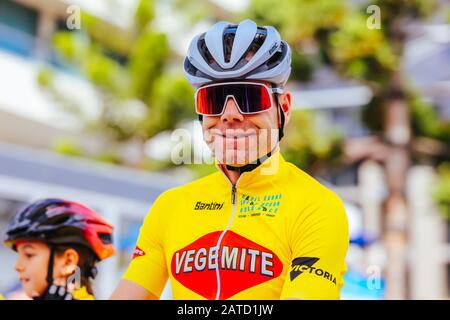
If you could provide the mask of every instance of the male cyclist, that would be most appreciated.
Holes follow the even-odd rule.
[[[346,266],[344,261],[349,242],[346,214],[342,203],[338,196],[301,170],[283,159],[278,146],[291,111],[291,93],[282,89],[290,76],[291,51],[288,44],[281,40],[275,28],[269,26],[259,27],[250,19],[236,25],[226,22],[218,22],[205,33],[199,34],[192,40],[184,65],[185,76],[197,90],[195,94],[196,110],[202,124],[204,139],[214,154],[218,172],[180,187],[165,191],[153,205],[141,229],[135,253],[126,273],[112,296],[113,299],[158,299],[169,277],[174,299],[339,299]]]

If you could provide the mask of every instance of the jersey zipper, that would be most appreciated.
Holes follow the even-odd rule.
[[[232,196],[231,200],[233,205],[235,205],[236,197],[236,187],[234,184],[232,187]]]
[[[242,173],[237,180],[235,185],[233,185],[231,181],[229,179],[222,171],[223,170],[220,170],[230,184],[231,186],[231,202],[233,206],[232,212],[227,226],[226,227],[222,232],[220,236],[216,245],[218,251],[218,253],[220,248],[221,242],[224,236],[229,229],[234,218],[235,213],[236,209],[236,196],[237,188],[240,178],[246,173]],[[217,289],[216,296],[215,300],[219,300],[221,291],[221,284],[219,268],[220,266],[220,260],[219,262],[218,260],[216,269]]]

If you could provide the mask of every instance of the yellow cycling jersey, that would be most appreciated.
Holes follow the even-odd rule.
[[[310,299],[339,299],[346,267],[345,258],[349,243],[348,222],[343,204],[337,195],[300,169],[285,160],[278,151],[253,170],[242,174],[234,187],[222,170],[220,165],[216,164],[219,171],[193,182],[167,191],[160,195],[153,205],[142,226],[133,258],[123,278],[138,284],[159,298],[169,277],[174,299],[280,299],[287,298]]]
[[[72,294],[74,299],[77,300],[95,300],[94,296],[88,293],[86,287],[82,287],[80,288],[75,290]],[[5,300],[5,299],[1,293],[0,296],[0,300]]]
[[[77,300],[95,300],[95,297],[87,291],[87,288],[83,286],[83,287],[80,288],[75,290],[72,294],[74,299]]]

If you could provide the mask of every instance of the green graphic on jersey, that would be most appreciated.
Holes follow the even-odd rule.
[[[280,205],[280,201],[282,197],[282,194],[273,194],[261,196],[252,196],[243,194],[239,200],[240,206],[239,213],[238,217],[257,216],[264,215],[274,217],[278,210]]]

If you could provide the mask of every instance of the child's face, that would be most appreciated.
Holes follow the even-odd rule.
[[[47,287],[46,278],[50,252],[49,247],[44,243],[35,241],[31,242],[22,242],[17,245],[18,258],[16,262],[15,269],[19,274],[20,281],[26,293],[30,297],[43,294]]]
[[[15,265],[15,269],[19,274],[19,278],[24,290],[29,297],[40,296],[44,293],[47,287],[47,283],[46,279],[48,270],[48,266],[50,254],[50,249],[45,243],[37,241],[26,241],[17,243],[18,258]],[[65,270],[66,263],[64,255],[60,257],[55,254],[53,273],[54,283],[60,285],[65,285],[65,280],[67,277]]]

